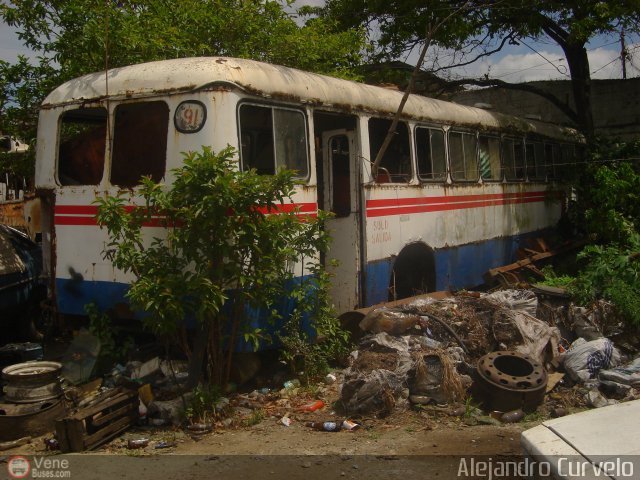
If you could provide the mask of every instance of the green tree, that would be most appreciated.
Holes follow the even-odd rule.
[[[640,225],[640,167],[637,160],[640,156],[640,142],[624,142],[608,140],[600,140],[592,143],[589,153],[589,164],[582,172],[575,185],[577,201],[573,203],[568,216],[573,223],[572,230],[579,231],[594,241],[578,255],[578,269],[573,279],[564,275],[560,280],[567,287],[579,304],[587,305],[598,299],[605,299],[613,303],[621,317],[636,327],[640,326],[640,235],[637,230]]]
[[[593,137],[593,121],[591,109],[591,83],[586,44],[594,35],[619,32],[622,27],[637,31],[640,18],[640,0],[609,1],[593,0],[539,0],[534,2],[518,0],[489,1],[485,0],[413,0],[402,2],[389,2],[381,0],[328,0],[326,7],[317,11],[329,18],[337,19],[345,27],[363,26],[369,28],[370,37],[379,55],[395,58],[421,44],[430,36],[433,44],[456,51],[456,65],[471,63],[479,58],[497,52],[508,43],[515,43],[522,39],[550,41],[558,45],[565,54],[573,87],[575,109],[562,100],[536,89],[525,87],[528,91],[540,94],[567,114],[587,137]],[[493,85],[515,88],[509,84],[495,79],[461,79],[458,84]],[[431,32],[432,27],[448,16],[453,10],[458,12],[439,28],[437,32]]]
[[[34,62],[22,57],[14,65],[0,60],[0,132],[18,134],[27,141],[35,137],[38,106],[49,91],[65,81],[81,75],[114,67],[169,58],[220,55],[254,59],[346,78],[354,78],[354,67],[359,65],[365,36],[357,29],[340,30],[333,19],[312,19],[302,26],[298,25],[282,1],[230,0],[180,0],[113,1],[99,2],[88,0],[13,0],[0,4],[0,18],[9,25],[15,27],[21,40],[38,58]]]
[[[186,348],[191,361],[192,385],[201,379],[201,365],[207,364],[207,376],[213,383],[223,384],[228,381],[233,351],[239,339],[254,346],[283,337],[308,341],[312,339],[301,330],[303,320],[311,321],[317,334],[327,340],[324,346],[310,347],[301,353],[336,353],[335,347],[345,340],[326,296],[327,281],[319,261],[319,252],[327,250],[328,236],[322,226],[324,215],[321,211],[317,218],[299,216],[294,212],[283,211],[278,207],[291,200],[295,184],[292,171],[283,171],[271,176],[259,175],[254,171],[239,171],[231,147],[215,154],[206,146],[202,153],[186,153],[183,166],[173,171],[176,181],[168,189],[145,178],[138,196],[131,193],[99,199],[98,222],[107,228],[110,240],[104,255],[118,268],[135,276],[127,295],[134,308],[144,312],[143,322],[153,333],[166,338],[179,338],[184,331],[186,318],[196,320],[198,327],[192,349]],[[162,237],[150,239],[143,237],[142,225],[159,216],[166,232]],[[136,199],[141,206],[132,210],[125,208]]]

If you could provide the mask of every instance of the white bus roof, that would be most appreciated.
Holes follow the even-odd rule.
[[[256,96],[341,110],[387,116],[396,113],[403,93],[382,88],[251,60],[222,57],[197,57],[191,58],[166,60],[115,68],[108,71],[108,96],[115,99],[136,98],[199,90],[224,86],[237,88]],[[409,117],[424,121],[471,127],[487,130],[513,131],[535,133],[568,140],[577,140],[575,130],[520,118],[416,95],[411,95],[403,110],[403,117]],[[44,101],[42,107],[48,108],[60,105],[98,101],[107,96],[107,85],[104,72],[97,72],[68,81],[51,92]]]

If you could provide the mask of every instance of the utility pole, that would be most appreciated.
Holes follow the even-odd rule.
[[[620,57],[621,55],[622,69],[622,78],[627,80],[626,62],[628,54],[625,43],[625,37],[624,26],[621,30],[620,36],[621,50]]]

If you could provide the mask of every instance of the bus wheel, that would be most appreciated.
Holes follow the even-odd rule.
[[[436,287],[435,262],[434,251],[423,243],[411,243],[404,247],[398,256],[394,264],[390,281],[389,296],[389,301],[397,300],[435,291]]]

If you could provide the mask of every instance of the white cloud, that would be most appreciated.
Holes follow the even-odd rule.
[[[454,77],[480,78],[487,75],[491,78],[499,79],[513,83],[542,80],[569,79],[569,71],[567,62],[562,53],[542,50],[537,53],[508,54],[501,57],[489,57],[480,62],[464,67],[452,69],[450,74]],[[593,79],[603,79],[622,78],[622,68],[619,50],[611,48],[597,48],[588,52],[591,73]],[[640,72],[627,62],[627,77],[637,76]],[[630,53],[639,52],[635,55],[640,56],[640,44],[627,46]],[[635,65],[640,63],[634,60]]]

